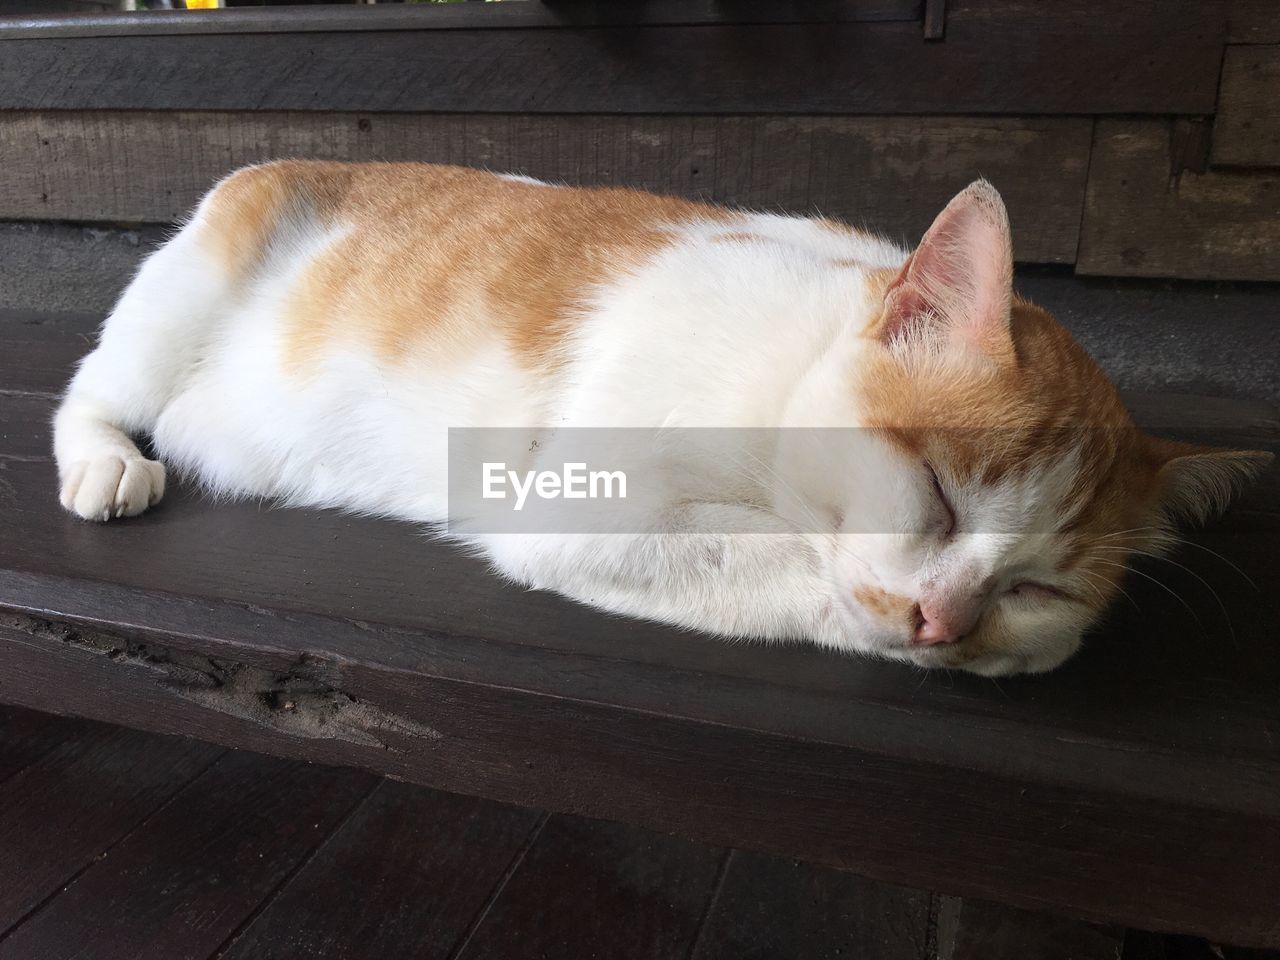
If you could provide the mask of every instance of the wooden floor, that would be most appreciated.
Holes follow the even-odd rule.
[[[113,960],[391,958],[674,960],[1044,960],[1246,958],[1264,954],[1216,948],[1190,938],[1162,937],[942,897],[780,859],[693,844],[642,829],[512,807],[375,778],[366,773],[232,751],[195,741],[0,707],[0,960]]]

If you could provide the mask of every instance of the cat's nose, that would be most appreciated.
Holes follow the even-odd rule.
[[[917,604],[915,616],[915,628],[911,643],[918,646],[929,646],[955,643],[961,639],[967,630],[971,628],[972,623],[962,623],[956,618],[925,606]]]

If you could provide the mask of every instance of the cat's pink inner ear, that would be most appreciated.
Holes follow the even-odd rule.
[[[884,337],[888,340],[912,333],[943,335],[954,344],[997,357],[1011,350],[1009,322],[1012,299],[1013,259],[1008,215],[996,189],[980,179],[956,196],[937,218],[886,293]]]

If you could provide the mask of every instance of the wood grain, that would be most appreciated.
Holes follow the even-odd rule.
[[[647,0],[643,3],[612,3],[589,0],[556,0],[552,2],[516,3],[504,6],[476,7],[466,5],[416,6],[383,5],[367,10],[333,4],[317,9],[285,11],[244,7],[226,10],[174,12],[155,10],[137,14],[67,17],[36,15],[0,19],[0,40],[36,37],[90,37],[147,35],[293,33],[301,32],[539,28],[569,26],[770,23],[895,20],[919,20],[921,0]]]
[[[792,861],[734,850],[700,936],[698,946],[689,960],[777,960],[796,956],[812,960],[841,960],[864,957],[879,960],[935,960],[931,948],[931,897],[922,891],[876,883],[850,874]]]
[[[1227,49],[1223,68],[1219,112],[1214,125],[1212,153],[1213,164],[1226,165],[1280,167],[1280,44],[1261,46],[1232,46]]]
[[[94,862],[218,758],[220,749],[181,738],[159,739],[132,731],[98,727],[82,736],[75,737],[0,784],[0,851],[0,935],[8,930],[56,890]]]
[[[450,957],[543,818],[539,813],[384,781],[324,846],[220,956],[220,960],[301,960],[307,958],[413,957],[422,960],[445,960]]]
[[[514,957],[574,960],[584,957],[607,957],[611,960],[661,960],[688,955],[717,880],[724,852],[626,826],[554,817],[545,826],[486,914],[484,919],[457,954],[458,960],[509,960]]]
[[[68,960],[85,956],[84,930],[94,930],[92,955],[97,960],[207,960],[241,923],[323,840],[373,787],[372,778],[349,771],[310,767],[302,762],[273,760],[234,752],[220,759],[209,771],[128,836],[0,944],[2,960]],[[144,738],[153,752],[155,738]]]
[[[1077,271],[1084,274],[1254,280],[1280,280],[1280,171],[1213,170],[1203,175],[1186,172],[1174,179],[1170,171],[1171,125],[1165,120],[1098,120],[1088,183]]]
[[[0,396],[0,458],[29,460],[36,459],[48,459],[51,455],[46,428],[42,428],[40,420],[48,415],[49,403],[46,398],[16,393]]]
[[[340,683],[345,696],[375,705],[396,723],[376,727],[382,743],[364,744],[343,736],[312,738],[287,735],[264,724],[237,723],[213,707],[184,716],[181,697],[172,711],[145,696],[140,678],[106,672],[110,662],[98,657],[96,671],[51,658],[47,669],[31,654],[15,658],[7,641],[0,650],[19,695],[38,694],[57,676],[85,712],[156,730],[176,724],[227,743],[330,763],[355,764],[436,788],[623,821],[717,845],[735,844],[844,868],[889,882],[933,887],[968,896],[1007,900],[1033,910],[1055,907],[1088,917],[1212,935],[1233,942],[1263,945],[1280,943],[1268,893],[1280,880],[1280,831],[1273,816],[1125,796],[1114,790],[1064,786],[873,753],[686,720],[413,675],[397,686],[394,675],[372,668],[347,669]],[[45,693],[39,706],[57,707],[57,697]],[[157,656],[178,658],[173,650],[154,648]],[[276,670],[287,676],[290,663],[281,659]],[[414,734],[426,727],[438,736]]]
[[[1280,43],[1280,6],[1272,0],[1230,0],[1228,8],[1228,41],[1233,44],[1264,43]]]
[[[1050,914],[1029,912],[982,901],[942,897],[937,916],[937,960],[1025,960],[1029,958],[1061,958],[1065,960],[1121,960],[1125,945],[1125,931],[1121,928],[1098,925]]]
[[[87,725],[64,718],[51,718],[31,711],[9,708],[0,708],[0,783],[51,752],[63,742],[85,732]]]
[[[1192,604],[1194,616],[1145,579],[1127,584],[1136,606],[1119,605],[1078,658],[1048,677],[1001,680],[930,675],[799,647],[739,646],[596,613],[551,596],[512,590],[467,558],[403,525],[317,512],[262,509],[259,504],[212,504],[178,484],[158,511],[102,528],[66,518],[55,503],[52,463],[0,460],[6,536],[0,539],[0,606],[10,611],[0,629],[0,701],[115,720],[157,731],[189,730],[224,743],[306,759],[358,766],[451,791],[639,824],[720,845],[744,846],[854,870],[868,876],[1041,909],[1051,905],[1094,919],[1210,934],[1242,944],[1280,944],[1270,891],[1280,885],[1278,671],[1269,632],[1277,618],[1276,487],[1264,481],[1198,543],[1226,556],[1258,589],[1208,552],[1188,548],[1172,567],[1147,570]],[[1191,408],[1178,422],[1226,440],[1234,424],[1257,428],[1253,405]],[[66,322],[0,325],[0,337],[35,333],[66,363],[85,328]],[[46,360],[46,378],[14,370],[36,392],[51,392],[67,373]]]
[[[557,818],[544,838],[545,815],[383,780],[320,844],[328,823],[298,823],[310,810],[288,806],[290,764],[243,756],[222,761],[64,888],[73,903],[63,907],[59,890],[32,916],[36,929],[21,934],[21,946],[40,959],[117,955],[116,940],[143,956],[203,957],[214,932],[238,920],[234,899],[262,897],[232,937],[207,955],[218,960],[344,960],[453,957],[495,942],[513,945],[503,958],[652,956],[657,960],[940,960],[967,960],[980,947],[982,960],[1077,958],[1095,960],[1102,955],[1066,921],[982,904],[943,900],[922,891],[880,885],[845,873],[736,851],[721,859],[711,883],[689,883],[708,853],[690,843],[596,822]],[[0,716],[21,726],[0,727],[0,765],[17,762],[57,736],[69,744],[94,734],[95,724],[21,711],[0,710]],[[1125,953],[1125,960],[1210,960],[1209,952]],[[106,898],[118,911],[104,920],[102,905],[88,896],[105,876],[115,883]],[[173,823],[179,810],[214,814],[184,820],[178,841]],[[690,944],[688,916],[710,890]],[[278,876],[282,859],[292,874],[275,888],[262,881]],[[261,856],[237,859],[226,847],[258,850]],[[342,786],[332,793],[339,810],[352,800]],[[281,792],[264,805],[255,789]],[[158,759],[164,759],[164,740],[154,736]],[[540,885],[562,893],[542,900]],[[0,819],[22,813],[6,805]],[[298,847],[314,851],[297,862]]]
[[[1083,0],[1050,4],[956,0],[948,5],[946,42],[924,43],[919,22],[852,22],[746,25],[396,31],[14,39],[0,41],[0,109],[164,109],[571,113],[1121,113],[1208,114],[1214,111],[1226,20],[1222,0],[1138,0],[1120,5]]]
[[[631,186],[750,207],[839,216],[914,242],[953,194],[982,174],[1002,189],[1014,220],[1017,256],[1028,262],[1069,262],[1075,258],[1092,126],[1082,118],[685,117],[501,116],[118,112],[0,114],[0,218],[173,222],[187,213],[212,183],[240,165],[281,157],[442,162],[522,173],[555,182]]]

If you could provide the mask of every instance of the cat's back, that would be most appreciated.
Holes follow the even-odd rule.
[[[586,303],[600,288],[632,275],[676,248],[690,275],[740,275],[762,280],[760,262],[796,259],[837,270],[882,266],[902,258],[894,246],[831,221],[746,212],[627,188],[562,186],[462,167],[416,163],[345,163],[314,161],[280,161],[243,169],[223,181],[205,200],[196,216],[203,244],[236,284],[255,284],[274,279],[288,365],[297,371],[313,364],[336,343],[351,347],[354,339],[374,349],[382,360],[397,360],[423,346],[436,355],[462,353],[495,334],[533,365],[553,362]]]
[[[563,335],[566,318],[593,288],[628,270],[676,239],[673,231],[684,225],[730,222],[742,215],[708,205],[626,189],[564,187],[461,167],[414,163],[349,164],[307,161],[280,161],[238,171],[213,190],[196,215],[206,246],[234,282],[247,285],[287,276],[288,293],[280,307],[293,366],[306,366],[334,338],[360,337],[390,361],[420,343],[463,348],[480,334],[497,333],[534,360]]]

